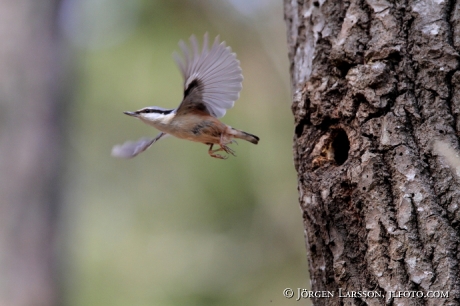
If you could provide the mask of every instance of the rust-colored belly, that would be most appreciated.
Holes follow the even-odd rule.
[[[223,139],[226,143],[226,134],[227,126],[221,122],[216,118],[209,116],[205,117],[201,116],[188,115],[175,118],[170,122],[168,131],[163,131],[176,137],[206,144],[219,144]]]

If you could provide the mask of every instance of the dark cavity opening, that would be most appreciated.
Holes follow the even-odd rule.
[[[348,155],[350,147],[350,143],[348,137],[346,133],[343,129],[338,129],[334,131],[335,136],[333,140],[332,145],[334,152],[334,158],[337,164],[341,165],[348,159]]]
[[[339,63],[338,62],[336,66],[340,72],[342,77],[345,77],[350,69],[354,66],[353,65],[344,61],[343,61]]]
[[[308,124],[308,120],[305,118],[304,118],[296,125],[295,129],[295,133],[298,138],[301,137],[304,131],[305,126]]]

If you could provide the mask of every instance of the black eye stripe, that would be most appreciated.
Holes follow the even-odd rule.
[[[154,113],[165,114],[169,114],[174,110],[172,109],[166,110],[156,109],[144,109],[137,112],[140,113]]]

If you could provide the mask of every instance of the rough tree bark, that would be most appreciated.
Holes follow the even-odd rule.
[[[433,151],[433,140],[440,139],[459,151],[460,119],[460,78],[459,65],[460,35],[460,1],[448,0],[340,0],[284,0],[293,90],[293,111],[295,119],[294,155],[297,172],[300,203],[303,213],[312,289],[334,291],[334,298],[312,300],[317,305],[460,305],[459,251],[460,231],[460,179],[448,166],[444,159]],[[390,292],[399,291],[448,291],[448,298],[404,298]],[[360,291],[378,291],[384,295],[380,298],[358,297],[339,297],[339,287],[343,292]]]
[[[58,175],[62,152],[62,104],[58,103],[58,96],[60,85],[57,79],[57,55],[55,27],[57,0],[3,0],[0,5],[0,252],[0,306],[50,306],[58,304],[58,288],[56,280],[56,266],[54,240],[56,231],[57,197],[59,189]]]

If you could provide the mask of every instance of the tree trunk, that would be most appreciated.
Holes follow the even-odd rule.
[[[59,84],[56,78],[57,62],[55,27],[57,1],[49,0],[3,0],[0,5],[0,210],[0,306],[50,306],[58,304],[58,294],[55,269],[56,265],[54,240],[56,227],[58,180],[62,141],[60,123],[62,119],[62,105],[57,105]]]
[[[433,151],[433,140],[442,140],[459,151],[460,113],[460,78],[458,52],[460,48],[460,1],[440,0],[387,1],[383,0],[284,0],[293,90],[293,111],[295,118],[294,156],[298,179],[299,196],[305,227],[312,291],[332,291],[333,298],[313,298],[314,305],[460,305],[459,251],[460,230],[460,179],[448,166],[443,157]],[[365,291],[380,293],[381,297],[363,297]],[[442,295],[435,299],[424,295]]]

